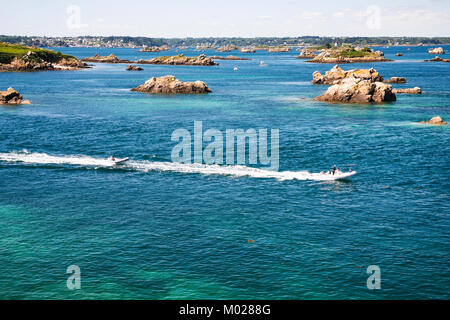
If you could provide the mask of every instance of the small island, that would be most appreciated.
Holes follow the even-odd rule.
[[[153,52],[168,51],[172,49],[169,46],[165,45],[161,46],[154,46],[148,47],[144,46],[139,52]]]
[[[206,55],[202,54],[196,57],[187,57],[181,54],[174,56],[167,56],[157,57],[148,60],[140,59],[137,61],[133,61],[125,59],[120,59],[112,53],[108,56],[100,56],[97,54],[92,57],[81,59],[85,62],[104,63],[108,63],[115,64],[119,63],[134,64],[152,64],[175,65],[193,65],[206,66],[219,65],[210,58],[206,57]]]
[[[428,54],[445,54],[445,52],[443,48],[441,47],[437,47],[439,48],[432,48],[428,49]]]
[[[280,46],[276,47],[269,47],[268,50],[269,53],[273,53],[290,52],[291,50],[291,48],[289,47],[283,46]]]
[[[231,55],[230,55],[226,57],[218,56],[212,56],[209,58],[216,60],[251,60],[253,59],[238,57]]]
[[[318,84],[332,84],[323,95],[313,99],[317,101],[337,103],[379,103],[396,101],[396,96],[392,89],[392,86],[383,82],[383,77],[374,69],[360,69],[344,71],[337,65],[323,75],[317,71],[313,73],[313,83]]]
[[[64,70],[78,70],[89,67],[87,65],[71,55],[66,55],[56,51],[31,47],[23,46],[0,42],[0,71],[12,72],[17,71],[41,71]]]
[[[133,65],[129,65],[126,69],[126,71],[143,71],[144,69],[138,66]]]
[[[133,63],[133,61],[128,60],[124,59],[120,59],[116,56],[113,54],[108,55],[110,56],[100,56],[97,54],[96,54],[92,57],[83,58],[81,61],[85,62],[102,63]]]
[[[131,89],[131,91],[135,91],[147,93],[177,94],[203,94],[211,92],[207,85],[203,81],[187,82],[183,82],[177,79],[171,75],[159,77],[153,77],[148,80],[143,84],[135,88]]]
[[[380,51],[374,51],[367,47],[360,49],[361,48],[343,47],[332,47],[328,49],[322,49],[320,53],[310,60],[306,61],[313,63],[355,63],[376,62],[380,62],[393,61],[384,57],[384,53]]]
[[[219,65],[210,58],[203,54],[196,57],[187,57],[182,54],[174,56],[169,56],[157,57],[149,60],[145,60],[141,59],[134,63],[143,64],[152,64],[173,65],[189,65],[204,66],[208,66]]]
[[[434,56],[436,57],[428,60],[425,60],[425,62],[450,62],[450,59],[445,59],[438,57],[440,56]]]

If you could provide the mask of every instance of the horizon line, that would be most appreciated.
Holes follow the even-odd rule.
[[[139,38],[162,39],[201,39],[205,38],[220,39],[230,39],[234,38],[245,39],[272,38],[279,38],[277,39],[286,38],[304,38],[308,37],[319,38],[449,38],[450,40],[450,36],[385,36],[387,35],[379,36],[326,36],[312,35],[290,36],[257,36],[253,37],[235,36],[199,36],[171,37],[139,36],[117,35],[82,35],[72,36],[68,35],[62,36],[56,36],[34,35],[20,35],[0,34],[0,36],[11,37],[36,37],[59,38],[70,38],[93,37],[122,37]]]

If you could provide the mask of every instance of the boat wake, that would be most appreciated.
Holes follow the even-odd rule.
[[[146,161],[147,160],[137,161],[129,160],[125,164],[117,165],[112,161],[105,159],[101,159],[83,155],[74,155],[54,156],[43,153],[31,153],[27,151],[18,152],[0,153],[0,161],[8,163],[36,164],[41,165],[66,165],[97,169],[101,168],[148,172],[155,171],[166,172],[193,173],[207,175],[218,175],[238,177],[265,178],[281,180],[305,180],[330,181],[344,178],[348,176],[347,173],[343,176],[339,175],[327,175],[319,173],[311,173],[307,171],[272,171],[240,165],[217,165],[195,164],[187,164],[168,162]],[[353,172],[350,175],[357,173]]]

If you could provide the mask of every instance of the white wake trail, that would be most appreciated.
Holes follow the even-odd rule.
[[[93,167],[118,168],[146,172],[156,171],[165,172],[193,173],[207,175],[218,175],[238,177],[269,178],[280,180],[305,180],[328,181],[339,179],[348,176],[348,172],[341,175],[334,175],[318,173],[311,173],[307,171],[283,171],[279,172],[249,167],[241,165],[217,165],[195,164],[186,164],[170,162],[134,161],[129,161],[122,165],[115,165],[112,161],[105,159],[100,159],[82,155],[52,156],[45,153],[30,153],[26,152],[20,152],[0,153],[0,161],[36,164],[49,164],[72,165],[87,167]],[[356,172],[351,173],[351,175],[355,174]]]

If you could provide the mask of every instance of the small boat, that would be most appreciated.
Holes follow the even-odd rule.
[[[126,158],[118,159],[110,160],[113,161],[115,165],[119,165],[124,163],[130,159],[127,156]]]
[[[236,67],[235,66],[233,70],[235,71],[238,71],[238,68]]]
[[[265,65],[264,61],[260,61],[260,66],[264,66]]]
[[[340,172],[335,172],[335,174],[332,174],[331,170],[326,172],[322,172],[318,175],[320,175],[320,179],[318,180],[341,180],[346,179],[356,174],[357,173],[356,171]]]
[[[335,176],[335,180],[345,179],[356,174],[358,172],[354,171],[348,171],[350,172],[345,172],[335,173],[334,178]]]

